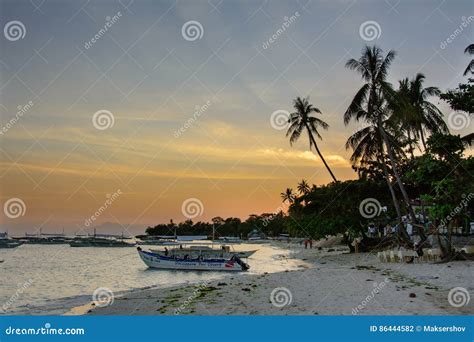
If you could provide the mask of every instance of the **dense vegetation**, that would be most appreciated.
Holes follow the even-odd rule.
[[[250,215],[248,219],[244,221],[238,218],[232,217],[224,219],[220,217],[213,218],[211,223],[205,222],[197,222],[195,223],[191,220],[187,220],[178,224],[173,223],[172,221],[168,224],[159,224],[153,227],[148,227],[145,232],[149,235],[164,235],[168,236],[181,235],[205,235],[211,237],[215,233],[215,238],[229,236],[246,238],[254,229],[266,236],[275,236],[286,231],[284,220],[288,219],[281,210],[277,213],[270,213],[258,215]]]

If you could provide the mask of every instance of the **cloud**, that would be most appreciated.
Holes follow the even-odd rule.
[[[286,150],[279,148],[268,148],[258,150],[257,152],[266,157],[273,157],[278,159],[282,162],[286,162],[290,163],[293,161],[298,161],[302,162],[306,165],[314,165],[314,162],[323,165],[321,159],[315,154],[311,151],[296,151]],[[330,166],[337,167],[351,167],[348,161],[343,157],[339,155],[327,154],[329,155],[323,155],[327,162],[332,162]],[[304,163],[309,160],[312,163]]]

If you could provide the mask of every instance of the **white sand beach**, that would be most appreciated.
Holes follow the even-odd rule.
[[[448,300],[448,292],[455,287],[462,287],[468,290],[471,297],[474,293],[472,261],[460,261],[442,264],[426,263],[413,264],[399,263],[381,263],[375,255],[366,253],[356,254],[343,253],[344,246],[339,246],[334,249],[298,249],[296,256],[305,262],[300,270],[258,275],[242,274],[232,275],[226,279],[199,285],[190,285],[160,289],[147,289],[130,292],[115,298],[111,305],[101,307],[91,304],[72,310],[69,314],[109,315],[318,315],[465,315],[474,313],[474,304],[472,300],[462,307],[453,307]]]

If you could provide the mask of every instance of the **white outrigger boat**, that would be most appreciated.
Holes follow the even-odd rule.
[[[205,243],[173,243],[165,246],[165,252],[169,247],[174,246],[168,252],[168,256],[173,257],[182,258],[186,256],[189,258],[196,258],[200,257],[207,258],[230,258],[233,256],[237,256],[240,258],[247,258],[254,254],[258,250],[239,251],[235,251],[232,246],[228,244],[212,243],[213,244]],[[160,253],[164,250],[151,249],[150,247],[150,252]]]
[[[141,248],[137,246],[137,250],[141,259],[148,267],[161,269],[184,270],[213,271],[245,271],[249,269],[249,265],[241,260],[241,258],[236,254],[231,255],[230,253],[223,251],[222,256],[211,253],[206,253],[207,249],[186,248],[176,248],[169,251],[167,248],[163,251],[145,251]]]

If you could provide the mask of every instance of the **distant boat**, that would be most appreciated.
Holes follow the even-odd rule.
[[[157,236],[141,235],[135,236],[138,240],[137,244],[140,245],[162,245],[171,244],[175,243],[176,239],[174,236]]]
[[[218,238],[219,241],[223,241],[235,243],[241,243],[244,241],[238,237],[228,236],[223,236]]]
[[[23,244],[22,243],[21,241],[16,241],[10,238],[9,238],[7,233],[0,233],[0,249],[7,248],[15,248]]]
[[[258,244],[269,243],[272,242],[268,239],[261,238],[257,237],[250,237],[246,242],[246,243],[253,244]]]
[[[285,234],[281,233],[283,234],[279,234],[279,236],[275,238],[275,240],[280,241],[289,242],[290,240],[289,234]]]
[[[94,228],[94,235],[77,236],[70,241],[69,244],[72,247],[132,247],[136,245],[136,243],[128,243],[123,240],[130,238],[123,235],[97,234]]]
[[[185,235],[181,236],[177,236],[176,239],[178,241],[190,241],[203,240],[207,240],[208,238],[208,236],[206,235]]]
[[[20,242],[9,239],[7,241],[4,239],[0,239],[0,249],[7,248],[15,248],[21,245],[23,244]]]
[[[229,258],[211,258],[201,255],[195,258],[188,255],[181,256],[177,254],[173,254],[167,251],[155,252],[142,250],[139,246],[137,250],[141,259],[148,267],[160,269],[183,270],[212,271],[245,271],[249,269],[249,265],[242,261],[239,257],[235,255]]]
[[[68,244],[72,247],[132,247],[136,244],[126,242],[121,239],[92,236],[87,237],[83,237],[75,238]]]
[[[269,241],[264,233],[260,232],[256,229],[253,229],[248,235],[248,239],[247,243],[262,243],[269,242]]]
[[[153,239],[148,239],[144,240],[141,240],[136,243],[139,245],[150,245],[161,246],[165,245],[174,244],[175,242],[175,240],[171,240]]]
[[[68,244],[71,239],[65,236],[63,228],[63,233],[43,233],[40,227],[39,232],[31,234],[25,232],[25,236],[17,237],[12,238],[18,241],[18,240],[26,244],[42,244],[46,245],[61,244]]]
[[[26,244],[34,244],[51,245],[64,244],[68,244],[71,240],[63,236],[26,236],[24,237],[15,237],[16,240],[20,240]]]

